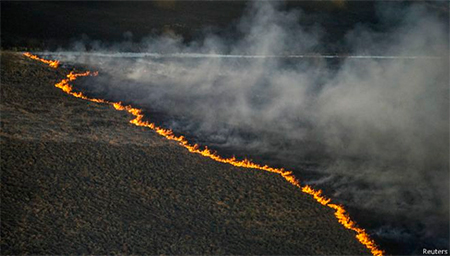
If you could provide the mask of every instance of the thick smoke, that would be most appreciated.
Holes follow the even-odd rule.
[[[381,33],[361,24],[348,32],[344,43],[352,55],[434,56],[439,58],[393,59],[344,59],[333,62],[320,58],[296,59],[275,57],[303,53],[312,53],[319,49],[325,49],[323,38],[327,32],[319,26],[303,28],[297,20],[306,14],[299,10],[285,10],[279,2],[256,2],[249,7],[245,15],[237,25],[236,38],[221,38],[215,35],[208,35],[202,40],[186,44],[181,37],[174,35],[147,38],[142,43],[147,53],[180,54],[169,58],[115,58],[88,56],[65,56],[70,60],[100,69],[105,75],[99,77],[95,84],[89,84],[86,90],[103,97],[134,104],[165,115],[164,125],[218,149],[231,149],[267,156],[269,161],[294,168],[300,173],[317,172],[321,178],[306,181],[328,189],[339,200],[347,205],[388,215],[407,224],[393,228],[390,220],[372,231],[387,238],[409,239],[411,231],[420,239],[433,239],[435,246],[448,247],[449,181],[449,59],[448,24],[435,14],[417,3],[393,9],[388,3],[379,8],[379,22],[384,22],[387,29]],[[100,42],[88,42],[91,51],[102,52],[120,51],[129,47],[129,42],[107,47]],[[234,58],[204,58],[193,54],[234,54]],[[235,58],[240,55],[270,56],[267,58]],[[76,50],[84,50],[86,41],[76,44]],[[306,163],[313,163],[314,168],[306,168]]]

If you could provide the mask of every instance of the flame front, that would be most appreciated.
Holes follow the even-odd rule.
[[[312,196],[317,202],[334,210],[334,214],[339,223],[346,228],[355,232],[357,240],[367,248],[374,256],[383,256],[385,252],[378,248],[375,242],[367,233],[364,229],[358,227],[356,223],[350,218],[345,208],[341,205],[331,203],[331,199],[323,196],[321,190],[316,190],[307,185],[301,186],[299,180],[295,177],[291,171],[284,170],[283,168],[274,168],[267,165],[262,165],[254,163],[249,159],[238,160],[234,157],[230,158],[224,158],[220,156],[215,152],[207,148],[201,149],[198,144],[191,144],[186,140],[184,136],[176,136],[172,130],[159,127],[154,124],[144,120],[144,116],[141,109],[135,108],[129,105],[125,106],[120,102],[113,102],[102,99],[91,98],[86,96],[80,92],[74,92],[72,86],[68,83],[75,80],[79,77],[92,76],[97,76],[99,72],[93,72],[87,71],[83,73],[75,73],[71,71],[66,78],[54,85],[66,93],[78,98],[94,102],[109,104],[113,106],[116,110],[128,112],[135,117],[129,122],[137,126],[146,127],[154,131],[169,140],[177,142],[192,153],[196,153],[209,158],[218,162],[229,164],[237,167],[257,169],[281,175],[286,181],[299,188],[303,192]],[[54,68],[58,67],[59,61],[55,60],[45,60],[29,53],[24,53],[24,55],[32,59],[38,60],[45,63]]]
[[[49,60],[43,59],[39,57],[28,52],[27,51],[24,55],[32,59],[40,61],[47,64],[51,67],[53,68],[57,68],[58,67],[60,62],[57,60]]]

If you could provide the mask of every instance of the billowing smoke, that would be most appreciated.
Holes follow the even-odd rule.
[[[98,42],[78,42],[73,50],[84,50],[88,43],[92,54],[69,54],[58,56],[62,60],[89,65],[100,70],[102,75],[92,83],[82,85],[83,89],[97,96],[141,106],[149,111],[149,117],[197,142],[208,145],[226,154],[230,152],[294,169],[300,178],[327,191],[340,202],[359,210],[376,213],[377,225],[369,226],[371,233],[389,241],[407,243],[405,253],[420,252],[426,244],[448,249],[449,222],[449,37],[447,20],[419,4],[412,4],[393,9],[394,4],[382,4],[378,11],[379,19],[387,29],[376,32],[366,25],[359,25],[347,33],[343,43],[351,56],[399,56],[399,58],[346,58],[330,60],[313,53],[327,48],[324,39],[328,32],[319,26],[302,27],[298,21],[305,14],[300,10],[285,10],[279,2],[256,2],[250,5],[244,17],[237,24],[234,38],[223,38],[209,33],[202,40],[185,43],[182,38],[172,34],[165,36],[147,38],[139,45],[145,54],[110,54],[130,47],[128,42],[113,46]],[[308,58],[299,58],[306,53]]]

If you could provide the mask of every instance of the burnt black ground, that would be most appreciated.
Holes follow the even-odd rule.
[[[122,50],[139,50],[139,43],[142,39],[151,35],[172,34],[181,35],[186,43],[201,38],[205,31],[217,33],[232,40],[240,35],[232,32],[230,28],[240,19],[250,1],[232,1],[138,1],[131,3],[120,1],[102,1],[98,2],[80,1],[71,2],[13,1],[1,3],[1,24],[2,40],[1,44],[4,49],[56,49],[60,47],[70,47],[75,42],[80,40],[86,42],[98,40],[105,44],[130,40],[136,44],[129,49]],[[377,23],[375,12],[374,2],[366,1],[349,1],[342,5],[335,1],[286,1],[287,8],[302,8],[308,15],[302,16],[300,23],[306,29],[315,29],[318,23],[327,30],[326,40],[330,42],[322,49],[316,49],[317,52],[345,52],[349,50],[342,44],[331,44],[343,39],[347,31],[359,23],[373,24],[372,29],[379,29]],[[131,32],[132,38],[127,37]]]
[[[159,254],[368,254],[367,250],[354,239],[354,234],[337,223],[332,210],[322,206],[277,175],[255,170],[237,168],[192,154],[175,143],[166,140],[148,129],[136,127],[128,123],[129,114],[113,110],[110,106],[88,102],[65,94],[53,85],[69,71],[64,69],[55,70],[43,64],[26,58],[16,53],[1,52],[1,248],[2,254],[110,254],[114,253]]]

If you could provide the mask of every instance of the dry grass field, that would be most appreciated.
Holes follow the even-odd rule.
[[[1,57],[1,248],[2,254],[244,254],[285,254],[356,255],[369,253],[355,238],[354,233],[342,227],[335,219],[332,210],[317,203],[309,196],[289,184],[280,176],[255,170],[237,168],[192,154],[175,143],[167,141],[150,130],[129,124],[129,113],[116,111],[110,106],[83,101],[65,94],[54,86],[69,70],[62,68],[56,70],[12,52],[2,52]]]

